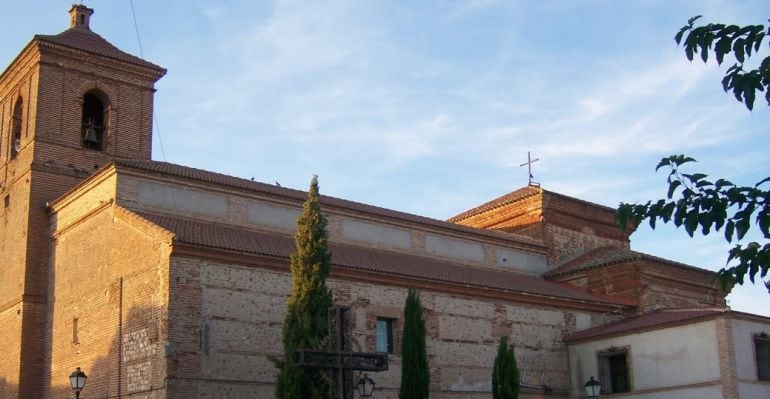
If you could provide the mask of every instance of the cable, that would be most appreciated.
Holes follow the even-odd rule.
[[[143,50],[139,32],[136,16],[134,8],[133,0],[129,0],[131,8],[133,19],[136,34],[138,42],[141,57],[144,58]]]
[[[160,144],[161,155],[164,162],[166,161],[166,157],[159,126],[157,115],[153,110],[153,131],[157,133],[159,146]],[[140,53],[141,58],[144,58],[143,49],[140,36],[136,15],[133,0],[129,0],[130,5],[132,13],[134,25]]]

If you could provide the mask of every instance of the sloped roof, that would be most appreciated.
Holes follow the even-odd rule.
[[[449,221],[456,222],[518,201],[525,198],[542,193],[551,196],[571,201],[571,202],[583,204],[590,207],[603,209],[612,212],[616,211],[614,209],[603,205],[577,198],[547,190],[537,186],[526,186],[492,200],[452,217],[447,220]]]
[[[448,219],[448,221],[453,222],[465,219],[508,204],[515,202],[519,200],[539,193],[543,191],[541,188],[537,187],[528,186],[516,190],[512,192],[499,197],[483,204],[461,213]]]
[[[135,56],[122,51],[113,45],[96,33],[87,29],[77,27],[73,27],[55,35],[35,35],[34,40],[46,43],[63,46],[110,58],[121,61],[164,72],[165,74],[165,69],[155,64]]]
[[[510,272],[477,268],[405,254],[331,243],[332,263],[335,267],[385,274],[394,278],[405,277],[461,285],[465,287],[485,288],[526,294],[613,305],[622,305],[625,303],[593,295],[573,289],[566,284],[551,282],[538,278]],[[175,234],[174,242],[257,255],[284,258],[288,259],[290,254],[294,249],[294,240],[286,236],[234,227],[141,212],[134,212],[139,216]]]
[[[578,255],[562,263],[553,269],[544,274],[544,276],[550,278],[611,265],[635,261],[646,261],[665,264],[713,274],[714,272],[708,270],[643,253],[623,248],[611,246],[605,246]]]
[[[658,329],[683,324],[687,324],[707,319],[717,315],[729,313],[729,309],[719,308],[706,308],[702,309],[661,309],[649,313],[577,332],[564,337],[564,342],[570,342],[588,340],[601,338],[609,336],[621,335],[654,329]]]
[[[299,202],[305,201],[307,195],[304,191],[287,188],[240,178],[195,168],[165,162],[148,160],[117,159],[112,162],[118,166],[122,166],[150,172],[188,179],[256,192],[284,198]],[[529,246],[536,246],[544,249],[545,245],[541,242],[527,237],[509,233],[474,228],[417,215],[406,213],[329,196],[321,196],[321,203],[337,208],[416,223],[451,231],[503,240],[509,242],[517,242]]]

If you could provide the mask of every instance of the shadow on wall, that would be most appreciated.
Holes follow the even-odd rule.
[[[14,398],[18,397],[18,385],[9,383],[6,379],[0,377],[0,398]]]
[[[72,394],[68,376],[79,366],[87,375],[87,383],[81,395],[82,399],[95,398],[113,398],[139,394],[148,399],[165,397],[166,383],[165,343],[167,333],[161,322],[166,319],[159,307],[132,307],[124,317],[117,308],[114,321],[105,320],[89,325],[82,325],[72,330],[73,342],[54,349],[60,353],[54,353],[51,377],[51,398],[69,398]],[[70,331],[59,331],[54,339],[62,343],[63,335],[68,335]],[[110,336],[104,333],[105,328],[114,331],[107,343],[101,337]],[[5,398],[0,392],[0,398]]]

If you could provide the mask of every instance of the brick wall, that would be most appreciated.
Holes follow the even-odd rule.
[[[5,366],[0,371],[0,399],[21,397],[44,397],[49,376],[47,364],[49,356],[50,336],[49,292],[51,272],[49,217],[45,210],[46,204],[64,193],[115,156],[150,159],[153,83],[161,75],[138,70],[134,67],[80,52],[73,52],[66,49],[41,46],[33,41],[0,77],[0,244],[0,258],[7,261],[0,270],[0,318],[8,322],[0,331],[0,360]],[[80,144],[80,128],[82,97],[85,92],[93,89],[100,90],[109,96],[108,132],[103,152],[83,149]],[[13,108],[18,98],[23,100],[21,151],[14,159],[11,154]]]
[[[52,379],[52,397],[63,397],[69,390],[64,378],[77,366],[89,375],[87,390],[89,397],[111,397],[119,395],[140,394],[147,399],[164,397],[166,369],[165,356],[168,317],[168,244],[161,235],[153,234],[142,226],[142,222],[131,218],[112,206],[103,206],[95,212],[86,212],[82,219],[57,231],[54,245],[56,301],[53,308],[51,375]],[[82,210],[75,208],[99,204],[83,201],[58,211],[63,215],[69,212],[84,214]]]
[[[622,231],[616,226],[614,209],[533,187],[529,187],[521,190],[521,195],[514,196],[508,201],[493,207],[487,207],[462,217],[451,219],[456,223],[478,228],[498,230],[527,236],[544,242],[548,249],[548,265],[557,265],[566,259],[586,251],[609,245],[629,249],[629,231]]]

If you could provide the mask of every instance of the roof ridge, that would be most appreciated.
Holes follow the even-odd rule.
[[[78,27],[71,27],[57,34],[50,35],[40,34],[35,34],[32,41],[37,41],[66,47],[102,56],[156,70],[161,71],[165,73],[166,70],[158,65],[122,50],[97,33],[89,29]]]
[[[508,193],[502,195],[496,198],[447,219],[447,221],[453,222],[468,218],[506,205],[518,200],[537,194],[546,190],[539,187],[525,186]]]

